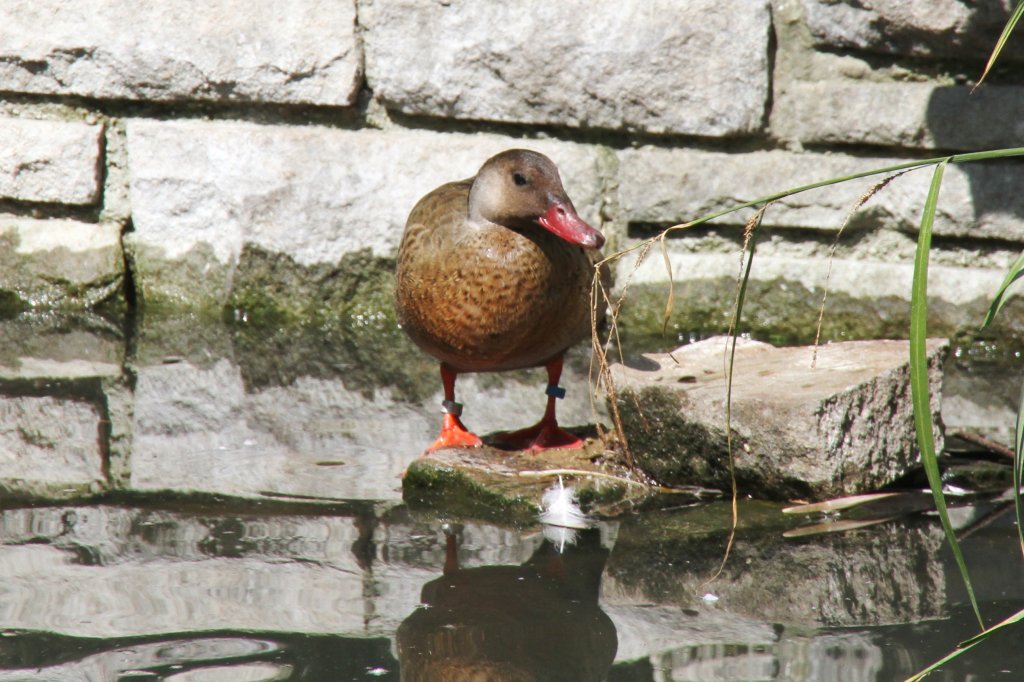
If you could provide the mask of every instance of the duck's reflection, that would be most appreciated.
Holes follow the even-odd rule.
[[[617,637],[613,622],[598,606],[599,585],[608,552],[601,544],[598,529],[581,532],[575,545],[566,545],[563,553],[546,540],[528,561],[518,566],[492,566],[462,569],[458,565],[456,536],[448,535],[444,575],[423,586],[420,606],[399,627],[396,639],[403,681],[470,680],[532,681],[549,680],[604,680],[616,655]]]

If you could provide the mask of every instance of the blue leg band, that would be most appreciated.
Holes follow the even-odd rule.
[[[560,399],[564,398],[566,394],[566,389],[557,385],[553,384],[548,384],[546,388],[545,393],[550,396]]]

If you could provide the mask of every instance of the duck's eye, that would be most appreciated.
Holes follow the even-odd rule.
[[[514,183],[518,186],[524,186],[528,184],[528,180],[522,173],[518,172],[513,172],[513,179]]]

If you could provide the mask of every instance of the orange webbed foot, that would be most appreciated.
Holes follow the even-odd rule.
[[[496,434],[495,439],[501,446],[519,450],[534,452],[557,448],[577,448],[583,445],[584,441],[575,435],[559,427],[556,421],[552,419],[543,419],[534,426],[515,431]]]
[[[558,426],[556,416],[555,401],[565,396],[565,389],[557,385],[562,369],[562,357],[560,356],[547,363],[549,382],[545,390],[548,397],[545,413],[541,420],[532,427],[512,432],[497,434],[495,438],[504,447],[533,452],[557,448],[578,448],[584,445],[583,440]]]
[[[467,429],[461,422],[458,416],[447,412],[443,417],[443,422],[440,436],[427,448],[426,453],[435,451],[439,449],[453,447],[478,447],[483,445],[481,439]]]

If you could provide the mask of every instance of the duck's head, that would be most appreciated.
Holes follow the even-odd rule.
[[[534,225],[539,225],[564,240],[591,249],[600,248],[605,242],[604,236],[578,216],[562,185],[556,166],[548,157],[533,151],[515,149],[502,152],[486,161],[474,179],[469,196],[469,217],[475,221],[483,220],[513,228],[522,229]]]

